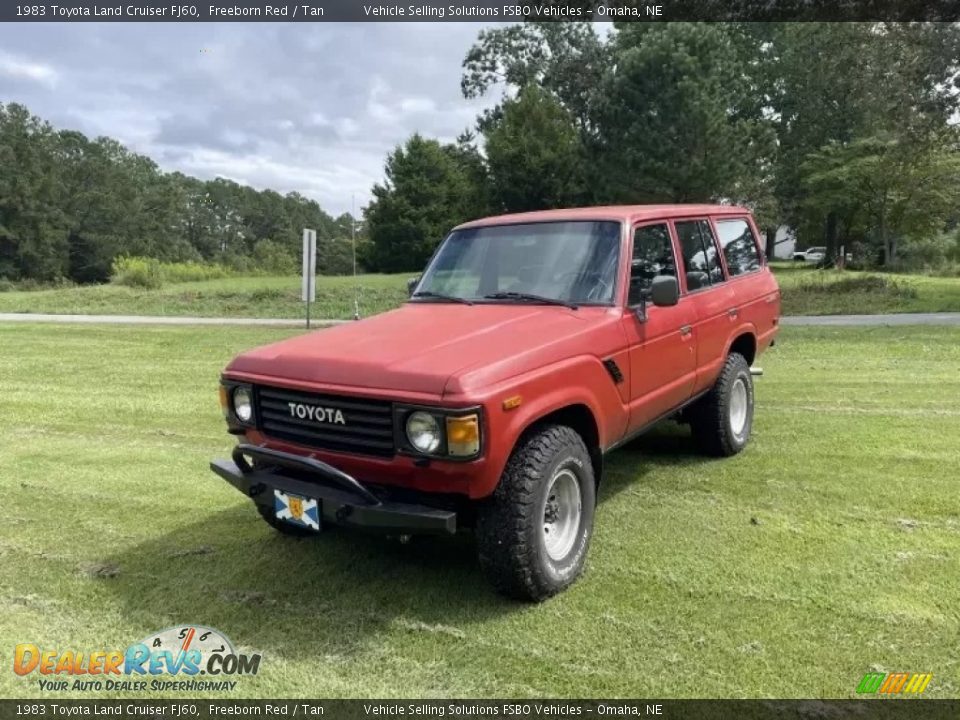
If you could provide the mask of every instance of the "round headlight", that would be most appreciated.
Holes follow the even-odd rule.
[[[245,423],[250,422],[253,414],[252,407],[252,401],[249,389],[242,387],[237,387],[233,393],[233,409],[235,414],[239,420]]]
[[[416,450],[423,453],[433,453],[439,448],[441,441],[441,429],[435,417],[429,413],[419,411],[411,413],[406,422],[406,431],[409,441]]]

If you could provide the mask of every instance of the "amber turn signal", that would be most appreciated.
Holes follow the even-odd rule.
[[[455,417],[446,417],[447,454],[452,457],[468,457],[478,454],[480,449],[479,417],[475,414],[465,416]]]
[[[516,395],[507,398],[503,400],[502,404],[503,410],[511,410],[516,408],[520,406],[522,402],[522,399],[520,395]]]
[[[219,400],[222,411],[225,417],[227,416],[229,411],[228,404],[228,397],[227,390],[225,386],[221,385],[219,388]]]

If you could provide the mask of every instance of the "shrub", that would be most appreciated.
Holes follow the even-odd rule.
[[[265,239],[257,242],[253,249],[253,258],[258,272],[269,274],[285,275],[294,273],[297,268],[297,258],[291,249],[277,242]]]
[[[118,284],[148,289],[159,289],[163,283],[162,266],[159,260],[153,258],[133,257],[117,257],[112,264],[111,281]]]
[[[946,265],[956,239],[946,233],[939,235],[917,239],[913,239],[903,245],[900,251],[897,266],[897,270],[919,272],[931,272]]]
[[[186,262],[162,262],[154,258],[136,257],[119,257],[114,260],[112,265],[111,282],[118,284],[149,289],[158,289],[166,282],[193,282],[227,277],[233,274],[229,268],[219,264],[190,261]]]
[[[227,268],[219,264],[188,261],[189,262],[161,263],[161,270],[164,281],[176,283],[181,282],[191,282],[223,278],[232,274]]]
[[[796,288],[804,292],[823,293],[834,295],[857,294],[871,294],[903,299],[913,299],[917,297],[917,290],[909,284],[892,279],[886,276],[873,274],[849,276],[833,281],[826,281],[823,276],[819,275],[813,278],[803,279]]]

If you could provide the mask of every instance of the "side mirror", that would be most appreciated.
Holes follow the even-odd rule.
[[[654,306],[675,306],[679,300],[679,287],[677,279],[671,276],[658,276],[653,278],[649,295],[650,301]],[[642,323],[647,322],[647,294],[641,296],[639,305],[633,307],[637,320]]]
[[[407,286],[408,296],[412,295],[415,289],[421,278],[421,275],[413,278],[408,279]]]
[[[673,306],[677,304],[679,300],[679,286],[676,278],[671,276],[658,276],[653,279],[651,290],[651,297],[652,303],[656,306]]]

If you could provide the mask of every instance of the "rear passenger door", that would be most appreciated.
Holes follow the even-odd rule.
[[[692,304],[682,297],[676,306],[664,307],[653,306],[649,299],[653,278],[660,276],[678,277],[678,262],[668,222],[662,221],[634,227],[628,302],[629,312],[624,313],[623,322],[629,348],[630,375],[630,416],[628,432],[636,431],[685,402],[691,395],[696,375],[695,335],[693,329],[695,314]],[[646,300],[646,322],[641,322],[634,313],[642,299]]]
[[[733,291],[741,324],[750,324],[760,340],[776,331],[780,296],[775,281],[764,264],[758,243],[755,227],[747,217],[733,217],[722,216],[714,218],[714,224],[728,273],[730,286]]]
[[[737,324],[737,312],[734,294],[727,280],[720,257],[720,251],[708,218],[694,218],[674,221],[674,227],[678,238],[682,261],[683,284],[695,314],[695,333],[697,337],[696,361],[697,367],[694,393],[706,390],[713,384],[721,369],[732,326]]]

